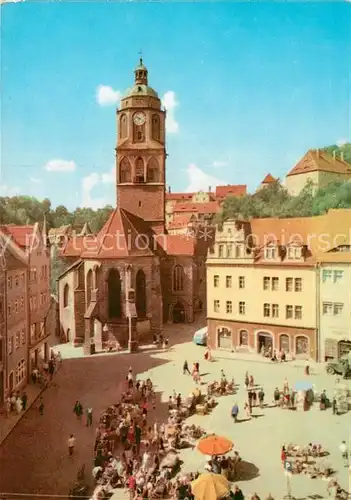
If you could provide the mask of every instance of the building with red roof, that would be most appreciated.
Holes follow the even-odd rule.
[[[7,352],[6,364],[6,375],[4,379],[4,391],[8,394],[22,387],[27,381],[27,374],[35,367],[40,367],[41,363],[49,358],[50,336],[52,332],[50,311],[51,307],[50,264],[50,251],[47,244],[46,230],[42,231],[36,222],[34,225],[26,225],[22,226],[13,224],[5,225],[0,227],[0,233],[3,244],[3,253],[6,277],[5,282],[6,307],[4,311],[7,331],[6,340],[7,349],[1,352]]]
[[[117,197],[117,206],[98,234],[73,235],[64,242],[60,254],[68,266],[59,279],[59,308],[61,332],[76,345],[84,345],[86,353],[90,352],[90,344],[100,351],[108,340],[116,340],[122,345],[128,345],[132,349],[144,339],[162,332],[164,322],[192,322],[206,302],[205,273],[204,261],[213,235],[211,231],[187,234],[177,234],[169,232],[166,227],[167,218],[166,204],[170,201],[176,204],[192,200],[195,193],[186,194],[166,192],[165,112],[156,91],[148,85],[148,71],[141,61],[136,69],[134,86],[125,93],[117,113],[116,181]],[[202,197],[198,192],[196,215],[201,217],[209,213],[216,213],[219,205],[206,193]]]

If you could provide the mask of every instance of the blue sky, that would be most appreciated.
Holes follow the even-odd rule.
[[[245,183],[254,190],[267,172],[282,177],[309,148],[325,146],[350,137],[350,102],[351,4],[346,2],[292,3],[229,2],[219,3],[24,3],[2,4],[2,161],[0,194],[18,192],[51,199],[54,205],[64,204],[71,208],[81,204],[96,206],[116,202],[112,173],[116,132],[114,99],[131,85],[140,47],[149,71],[149,83],[162,96],[167,96],[171,121],[168,125],[167,147],[168,151],[167,182],[174,191],[202,188],[218,183]],[[100,97],[110,100],[111,105],[100,105],[97,98],[99,86],[105,86]]]

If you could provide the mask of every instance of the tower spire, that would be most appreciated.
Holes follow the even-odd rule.
[[[138,54],[139,54],[139,65],[136,67],[135,72],[135,84],[138,85],[148,85],[148,72],[147,68],[146,68],[143,63],[142,52],[141,49]]]

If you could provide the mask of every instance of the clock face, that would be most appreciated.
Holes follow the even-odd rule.
[[[141,112],[138,112],[134,114],[133,120],[136,125],[140,126],[144,124],[145,122],[145,114]]]

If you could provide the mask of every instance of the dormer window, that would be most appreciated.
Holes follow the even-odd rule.
[[[224,258],[224,245],[222,244],[220,244],[218,248],[218,257],[222,258],[223,256]]]
[[[302,255],[302,248],[299,246],[289,246],[287,250],[287,257],[292,260],[301,259]]]
[[[277,247],[275,246],[269,246],[265,248],[265,258],[268,260],[273,260],[277,258],[278,254]]]
[[[233,245],[229,244],[227,246],[227,257],[230,258],[232,257],[232,246]]]

